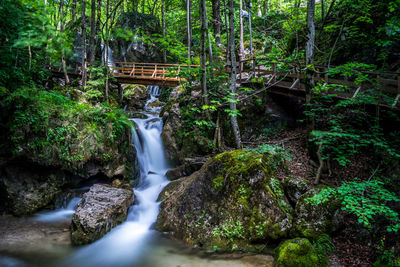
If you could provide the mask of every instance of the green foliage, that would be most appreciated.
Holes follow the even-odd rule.
[[[384,236],[381,240],[381,244],[376,247],[377,251],[378,257],[376,261],[374,262],[373,266],[376,267],[399,267],[400,265],[400,256],[396,252],[394,247],[388,248],[390,249],[385,249],[385,245],[384,240],[385,242],[385,238]]]
[[[27,155],[45,164],[75,168],[91,157],[100,157],[104,152],[103,159],[108,160],[111,155],[109,154],[122,138],[126,131],[130,130],[132,124],[120,110],[114,110],[107,107],[93,107],[88,104],[75,102],[59,94],[35,89],[23,88],[16,91],[6,99],[10,119],[8,120],[9,128],[9,148],[14,155]],[[110,152],[104,153],[108,148]]]
[[[264,144],[258,147],[254,148],[244,148],[244,150],[250,152],[260,154],[265,154],[272,155],[275,159],[279,159],[279,162],[284,165],[284,164],[292,159],[292,157],[289,150],[282,147],[278,145],[274,145]]]
[[[400,218],[398,213],[389,206],[389,203],[400,202],[400,199],[393,193],[388,190],[384,187],[385,183],[378,179],[373,179],[369,181],[348,181],[342,182],[342,185],[336,188],[328,188],[321,190],[318,194],[306,200],[310,203],[317,205],[325,203],[333,199],[340,199],[341,201],[342,210],[343,210],[355,216],[360,224],[369,229],[371,228],[373,223],[378,216],[383,216],[391,222],[387,227],[387,232],[397,232],[400,228]]]
[[[314,241],[313,239],[312,245],[313,249],[316,253],[321,263],[328,255],[329,255],[335,251],[335,246],[332,241],[329,235],[325,234],[320,234]]]

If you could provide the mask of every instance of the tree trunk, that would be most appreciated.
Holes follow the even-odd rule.
[[[82,13],[81,17],[82,29],[82,39],[83,43],[82,60],[82,86],[86,86],[87,78],[87,69],[86,71],[87,65],[87,58],[86,35],[86,23],[85,8],[85,4],[86,0],[82,1]]]
[[[89,61],[90,65],[93,65],[95,59],[96,49],[96,35],[97,31],[96,24],[96,2],[95,0],[91,0],[91,26],[90,42],[89,40],[90,46],[90,52]]]
[[[77,0],[73,0],[72,5],[72,21],[74,24],[76,20],[77,8]]]
[[[239,3],[239,8],[240,10],[239,15],[240,33],[239,56],[239,61],[241,61],[243,60],[244,52],[244,37],[243,18],[242,19],[243,9],[242,0],[240,0]],[[242,71],[243,67],[243,64],[240,64],[240,68]]]
[[[162,0],[162,32],[164,40],[166,39],[166,33],[165,16],[165,0]],[[165,64],[167,61],[167,52],[165,47],[163,50],[163,60]]]
[[[62,56],[62,66],[64,74],[65,80],[65,84],[68,85],[69,85],[70,82],[69,77],[67,71],[64,47],[61,48]],[[63,40],[64,40],[63,34],[64,28],[64,1],[60,1],[60,34]]]
[[[324,20],[325,14],[325,7],[324,0],[321,0],[320,4],[321,2],[321,19]]]
[[[187,0],[187,27],[188,45],[188,56],[189,64],[191,64],[191,47],[192,37],[191,20],[191,13],[190,8],[191,10],[191,0]]]
[[[106,3],[106,15],[105,28],[106,36],[104,44],[105,57],[104,61],[107,68],[107,72],[105,84],[105,96],[107,102],[108,100],[109,82],[109,77],[108,79],[109,74],[108,59],[109,55],[108,54],[108,48],[109,44],[108,39],[108,27],[109,9],[109,0],[107,0]]]
[[[228,23],[227,12],[226,1],[224,0],[224,14],[225,20],[226,36],[226,61],[228,62],[230,57],[229,54],[230,49],[229,46],[230,39],[229,38],[229,27]]]
[[[212,1],[213,20],[213,24],[215,41],[217,46],[220,46],[221,42],[221,25],[222,23],[220,13],[220,0],[214,0],[216,1]]]
[[[202,71],[202,75],[201,84],[203,95],[203,103],[204,105],[208,105],[208,96],[206,80],[207,80],[206,56],[206,38],[207,30],[206,26],[207,21],[205,9],[206,9],[206,0],[201,0],[200,5],[201,28],[201,51],[200,60]]]
[[[257,0],[257,15],[258,17],[262,17],[261,1],[262,0]]]
[[[306,109],[308,112],[310,108],[309,105],[312,101],[312,90],[314,86],[314,66],[313,68],[314,60],[314,55],[315,33],[315,0],[308,0],[307,7],[307,23],[308,31],[307,35],[306,52],[306,77],[305,81],[306,99]],[[311,116],[307,116],[306,123],[306,127],[309,135],[314,128],[314,120]]]
[[[241,142],[240,133],[237,120],[236,111],[237,113],[236,102],[236,65],[235,46],[234,11],[234,0],[229,0],[229,21],[230,35],[229,33],[230,39],[230,52],[231,62],[230,85],[231,97],[232,101],[230,103],[231,114],[230,114],[233,133],[234,133],[236,146],[237,148],[241,148]]]

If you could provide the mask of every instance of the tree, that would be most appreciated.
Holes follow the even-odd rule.
[[[164,41],[166,37],[166,32],[165,15],[165,0],[162,0],[162,33]],[[166,51],[167,53],[166,49],[163,49],[163,60],[165,64],[167,61],[167,56]]]
[[[186,8],[187,16],[187,33],[188,55],[188,59],[190,65],[191,63],[191,47],[192,37],[191,20],[191,10],[190,12],[191,6],[191,0],[187,0],[187,10]]]
[[[201,0],[200,5],[201,27],[201,53],[200,57],[202,72],[202,76],[201,84],[203,95],[203,99],[204,105],[208,105],[208,101],[207,82],[207,77],[206,56],[206,41],[207,27],[206,6],[206,2],[205,0]]]
[[[212,1],[212,8],[213,14],[212,12],[213,18],[213,23],[215,41],[217,46],[220,46],[221,42],[221,24],[222,24],[220,12],[220,0],[214,0],[216,1]]]
[[[90,27],[91,27],[90,39],[89,44],[90,42],[90,52],[89,61],[90,65],[93,65],[95,59],[96,49],[96,39],[95,39],[97,31],[96,24],[96,2],[95,0],[91,0],[91,23]]]
[[[65,56],[65,54],[64,45],[61,49],[62,55],[62,66],[64,74],[65,80],[65,84],[68,85],[69,85],[70,82],[69,77],[67,71]],[[63,39],[64,37],[63,35],[64,31],[64,1],[60,1],[60,34]]]
[[[235,42],[235,37],[234,14],[234,0],[229,0],[229,23],[230,35],[229,33],[230,41],[230,57],[231,61],[230,84],[231,97],[230,104],[230,115],[232,127],[235,139],[236,147],[241,149],[241,141],[239,128],[237,120],[237,115],[236,100],[237,102],[236,93],[236,65]]]
[[[86,23],[85,8],[85,4],[86,0],[82,1],[82,13],[81,17],[82,37],[83,46],[82,53],[82,66],[81,64],[82,72],[82,86],[86,86],[87,78],[87,55],[86,36]]]

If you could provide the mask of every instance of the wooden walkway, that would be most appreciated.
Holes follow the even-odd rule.
[[[145,63],[123,62],[116,62],[110,67],[113,75],[119,83],[140,84],[147,85],[170,86],[178,86],[180,81],[185,81],[186,79],[178,77],[181,71],[182,70],[190,68],[188,65],[171,64],[155,63]],[[191,65],[190,67],[195,69],[198,65]]]
[[[254,68],[250,67],[251,62],[248,60],[239,63],[237,68],[238,78],[238,83],[242,86],[265,88],[269,91],[274,93],[299,97],[305,97],[304,75],[300,71],[301,66],[293,63],[282,62],[258,64],[254,64]],[[369,80],[373,80],[373,83],[366,82],[361,84],[357,84],[354,77],[340,76],[338,75],[334,77],[328,76],[328,68],[324,66],[315,66],[315,84],[321,83],[324,84],[333,84],[342,86],[341,90],[336,90],[332,89],[325,92],[335,94],[340,98],[355,98],[362,92],[371,89],[379,90],[388,97],[388,106],[399,108],[400,100],[400,73],[396,72],[362,72],[362,74],[368,74]],[[242,64],[242,68],[238,67]],[[228,73],[231,70],[227,69]]]
[[[254,62],[254,68],[250,67],[252,62],[249,60],[238,62],[237,69],[237,81],[241,86],[250,87],[255,87],[268,92],[305,98],[304,76],[301,70],[304,66],[288,62],[262,63]],[[315,66],[315,83],[335,84],[343,87],[341,91],[329,91],[326,93],[335,93],[340,98],[354,98],[362,92],[373,88],[382,92],[391,99],[392,103],[385,105],[398,108],[400,103],[400,73],[394,72],[375,72],[363,73],[368,75],[373,82],[360,84],[355,83],[354,77],[344,77],[337,75],[336,77],[328,76],[328,68],[324,66]],[[197,65],[192,65],[153,63],[115,62],[110,68],[112,75],[120,83],[166,86],[178,86],[181,81],[186,81],[186,79],[179,76],[182,70],[200,67]],[[64,77],[61,71],[52,71],[54,76],[59,77]],[[78,72],[69,74],[75,76],[79,77],[79,69]],[[228,66],[225,70],[228,74],[231,70]]]

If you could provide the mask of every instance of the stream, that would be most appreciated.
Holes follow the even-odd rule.
[[[136,130],[132,129],[133,142],[135,146],[140,167],[140,177],[138,186],[133,189],[136,197],[134,205],[130,207],[126,221],[113,229],[99,240],[89,245],[78,247],[72,247],[70,243],[69,223],[74,210],[81,198],[73,197],[65,207],[49,212],[42,212],[28,218],[15,218],[11,216],[0,216],[0,231],[4,232],[0,237],[0,266],[68,266],[87,267],[162,266],[230,266],[273,266],[273,260],[272,256],[234,253],[228,254],[218,254],[188,247],[181,243],[170,239],[168,235],[153,230],[152,226],[156,221],[159,209],[158,195],[169,182],[165,176],[168,167],[161,138],[161,134],[163,122],[159,115],[161,108],[148,108],[147,105],[153,101],[157,101],[160,90],[157,86],[148,87],[152,97],[147,102],[144,113],[146,119],[133,118]]]

